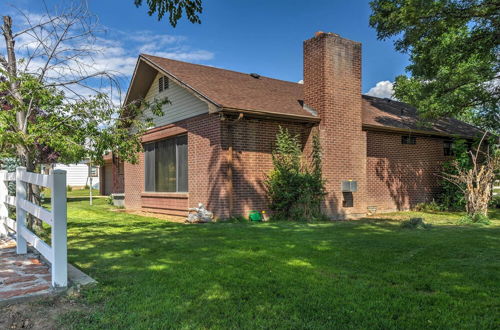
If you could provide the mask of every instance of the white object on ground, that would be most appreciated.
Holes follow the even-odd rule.
[[[207,210],[203,204],[199,203],[197,208],[189,208],[189,213],[187,218],[186,221],[190,223],[204,223],[213,221],[213,213]]]

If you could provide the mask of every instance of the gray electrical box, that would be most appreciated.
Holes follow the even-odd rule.
[[[342,181],[342,187],[341,185],[342,192],[356,192],[357,190],[357,181],[349,180],[345,181]]]

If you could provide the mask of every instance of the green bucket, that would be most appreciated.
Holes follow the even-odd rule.
[[[257,222],[261,222],[262,220],[262,215],[259,211],[253,210],[249,212],[249,220]]]

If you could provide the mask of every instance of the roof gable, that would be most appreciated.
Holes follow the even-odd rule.
[[[303,96],[302,85],[295,83],[260,76],[256,79],[251,75],[223,69],[177,61],[150,55],[142,55],[140,56],[163,70],[215,104],[218,108],[233,110],[248,110],[265,114],[273,114],[318,119],[315,115],[303,108],[302,103]]]

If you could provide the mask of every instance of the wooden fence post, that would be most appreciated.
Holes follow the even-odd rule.
[[[8,182],[6,181],[8,172],[5,170],[1,170],[0,173],[0,236],[5,236],[6,238],[8,234],[7,223],[6,219],[8,218],[8,208],[5,202],[7,198],[8,194]]]
[[[52,266],[52,287],[67,287],[67,220],[66,171],[62,170],[53,170],[51,174],[52,188],[51,203],[52,207],[51,211],[53,215],[52,238],[52,251],[53,255]]]
[[[21,201],[26,199],[27,195],[27,184],[21,180],[23,173],[26,173],[26,167],[17,167],[16,170],[16,229],[16,250],[17,254],[27,254],[27,243],[25,239],[22,235],[26,226],[26,212],[20,205]]]

